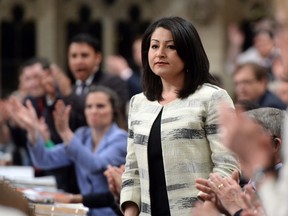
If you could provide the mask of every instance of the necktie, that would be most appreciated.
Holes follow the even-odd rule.
[[[81,95],[85,95],[86,93],[86,86],[87,88],[86,83],[82,83],[81,86]]]
[[[79,96],[83,96],[87,93],[86,92],[87,87],[85,83],[83,83],[79,85],[78,86],[76,90],[76,94]]]

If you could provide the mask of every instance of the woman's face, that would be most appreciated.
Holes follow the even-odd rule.
[[[148,57],[149,65],[152,71],[163,79],[170,80],[176,80],[175,81],[179,79],[179,77],[184,78],[184,63],[177,53],[174,43],[173,37],[170,31],[161,27],[157,27],[151,36],[150,46],[148,53]]]
[[[104,128],[111,125],[113,121],[113,109],[109,99],[109,97],[106,93],[100,92],[94,92],[88,94],[86,99],[85,106],[85,114],[87,123],[90,127],[97,128]]]

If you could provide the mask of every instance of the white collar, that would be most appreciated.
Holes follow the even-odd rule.
[[[92,83],[93,79],[95,75],[93,72],[88,78],[84,81],[86,86],[90,86]],[[78,79],[78,81],[77,79],[75,84],[77,85],[75,86],[81,86],[83,82],[83,81]]]

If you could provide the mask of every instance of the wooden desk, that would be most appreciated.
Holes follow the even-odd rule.
[[[25,198],[29,200],[29,208],[31,216],[86,216],[89,209],[81,203],[72,204],[68,203],[59,203],[61,202],[65,202],[67,196],[68,197],[72,195],[68,193],[59,192],[55,192],[43,191],[31,188],[16,188],[16,190],[22,193]]]
[[[46,204],[40,204],[30,203],[30,208],[33,216],[86,216],[88,211],[88,208],[85,207],[81,204],[50,204],[52,205]]]

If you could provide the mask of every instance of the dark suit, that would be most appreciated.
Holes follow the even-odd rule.
[[[129,98],[128,92],[127,83],[117,76],[112,75],[107,73],[105,73],[101,70],[100,70],[96,72],[92,82],[90,86],[88,86],[88,88],[92,86],[93,85],[97,86],[100,85],[105,86],[111,89],[116,92],[119,98],[121,111],[123,114],[126,121],[126,103],[128,102]],[[79,104],[74,107],[78,110],[77,113],[79,114],[76,121],[77,121],[77,127],[87,125],[84,114],[85,96],[85,95],[80,96],[76,95],[76,87],[74,84],[73,91],[73,95],[77,97],[78,97]]]
[[[131,75],[127,81],[128,88],[129,92],[129,99],[136,94],[140,93],[142,92],[141,81],[140,75],[136,72],[132,72],[134,73]]]
[[[260,99],[258,102],[258,106],[261,107],[270,107],[277,108],[283,110],[285,110],[287,107],[277,96],[268,90],[266,90],[264,94]]]

